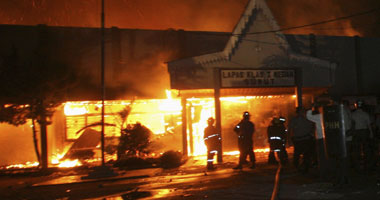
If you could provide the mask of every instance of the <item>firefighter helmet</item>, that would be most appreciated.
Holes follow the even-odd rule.
[[[210,117],[211,118],[208,118],[207,122],[209,123],[207,124],[213,125],[215,121],[214,118]]]
[[[250,116],[251,116],[249,112],[247,111],[246,110],[243,114],[243,119],[245,120],[249,120]]]

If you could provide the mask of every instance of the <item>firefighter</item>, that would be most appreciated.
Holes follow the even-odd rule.
[[[285,118],[285,117],[280,116],[279,119],[282,125],[283,127],[284,125],[285,131],[283,141],[283,150],[285,158],[285,163],[289,162],[288,161],[288,154],[286,148],[287,141],[288,137],[288,131],[285,126],[286,119]]]
[[[213,165],[215,153],[221,153],[220,148],[221,144],[220,142],[221,138],[219,133],[218,133],[216,128],[214,125],[215,120],[211,117],[207,120],[208,126],[205,128],[204,133],[204,140],[205,144],[207,147],[207,168],[208,170],[212,170],[215,169],[214,165]]]
[[[267,130],[268,137],[268,141],[270,146],[270,150],[268,158],[268,163],[271,164],[276,164],[278,163],[275,156],[275,152],[277,152],[277,155],[280,160],[281,164],[286,164],[287,160],[287,158],[285,148],[286,129],[282,121],[278,118],[273,118],[270,125]]]
[[[255,125],[250,120],[250,113],[246,111],[243,114],[243,119],[235,126],[234,131],[238,136],[238,145],[240,153],[238,165],[232,169],[242,169],[243,165],[246,160],[247,155],[249,155],[251,163],[251,169],[255,168],[255,155],[253,149],[253,141],[252,137],[255,130]]]

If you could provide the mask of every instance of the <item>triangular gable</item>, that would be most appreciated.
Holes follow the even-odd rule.
[[[226,61],[230,59],[232,55],[238,47],[238,45],[242,40],[242,38],[248,33],[245,31],[249,30],[249,26],[252,25],[252,21],[254,17],[255,11],[259,10],[263,11],[262,12],[268,20],[267,24],[271,27],[270,30],[264,30],[267,31],[276,31],[274,34],[278,43],[284,49],[288,49],[289,45],[282,32],[276,30],[280,30],[280,27],[278,25],[265,1],[266,0],[250,0],[247,5],[245,10],[241,16],[241,17],[234,29],[223,51],[214,53],[197,56],[193,58],[195,63],[203,65],[222,61]]]
[[[272,29],[264,31],[275,31],[276,38],[282,46],[286,49],[288,49],[289,45],[285,38],[285,37],[281,31],[277,31],[281,29],[280,28],[275,20],[271,11],[264,0],[250,0],[246,8],[239,21],[233,30],[232,35],[227,43],[223,53],[228,59],[238,46],[239,42],[241,42],[242,37],[243,37],[247,34],[256,34],[254,33],[248,33],[245,31],[249,30],[249,25],[254,23],[250,23],[253,17],[255,10],[261,10],[264,15],[268,21],[268,23],[271,28]]]

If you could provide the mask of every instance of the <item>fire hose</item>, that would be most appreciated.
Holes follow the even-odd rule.
[[[282,165],[280,164],[276,172],[275,180],[274,184],[274,188],[272,193],[271,200],[277,200],[278,198],[279,185],[280,175],[282,167]]]

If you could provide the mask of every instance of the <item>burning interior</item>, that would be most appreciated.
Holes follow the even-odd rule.
[[[186,109],[186,131],[187,153],[191,156],[205,156],[207,152],[203,139],[204,130],[207,125],[207,119],[215,116],[215,98],[208,95],[186,98],[186,108],[183,108],[181,96],[177,90],[167,90],[167,99],[141,99],[105,101],[105,162],[117,159],[115,148],[118,144],[122,129],[140,123],[152,131],[150,154],[146,156],[156,157],[169,150],[183,152],[183,113]],[[101,161],[101,143],[100,139],[101,127],[101,109],[102,103],[98,101],[69,101],[58,107],[52,119],[53,123],[49,126],[48,147],[50,166],[59,167],[71,167],[83,165],[98,165]],[[274,95],[262,94],[255,96],[251,95],[243,96],[232,96],[224,95],[220,97],[221,109],[221,126],[223,155],[238,155],[237,137],[233,131],[234,126],[241,120],[243,111],[248,111],[252,114],[251,121],[255,123],[256,130],[254,134],[254,146],[255,152],[268,152],[267,129],[273,117],[285,117],[288,121],[295,112],[297,96],[287,92],[278,92]],[[32,167],[39,166],[34,156],[29,155],[27,162],[19,163],[17,159],[13,159],[13,163],[6,164],[5,169]],[[22,127],[24,134],[23,139],[31,139],[31,122]],[[302,98],[305,106],[312,102],[312,94],[304,94]],[[130,108],[128,115],[124,120],[120,114],[125,108]],[[32,152],[31,144],[27,151]]]
[[[157,156],[168,150],[182,151],[182,112],[181,99],[177,97],[172,97],[171,92],[179,92],[167,90],[167,99],[114,100],[105,102],[105,161],[116,160],[116,153],[112,147],[117,146],[122,128],[140,123],[153,132],[150,156]],[[56,111],[50,128],[53,133],[49,137],[49,162],[51,166],[62,167],[71,167],[86,164],[98,164],[101,160],[100,137],[101,127],[99,123],[101,118],[101,101],[71,101],[63,104]],[[240,96],[221,97],[222,135],[223,154],[238,154],[237,141],[233,128],[241,119],[241,113],[247,109],[252,115],[251,120],[256,124],[256,130],[254,137],[255,151],[267,151],[267,141],[266,130],[272,118],[282,116],[288,118],[294,113],[295,95],[282,95]],[[207,97],[203,98],[188,98],[186,102],[187,124],[187,147],[190,156],[201,156],[206,154],[206,147],[203,141],[203,132],[207,124],[207,119],[215,116],[214,98]],[[7,168],[33,167],[38,165],[38,162],[30,162],[24,165],[8,165]],[[131,109],[124,123],[121,117],[120,112],[127,107]],[[73,157],[67,156],[74,153],[78,153]]]

